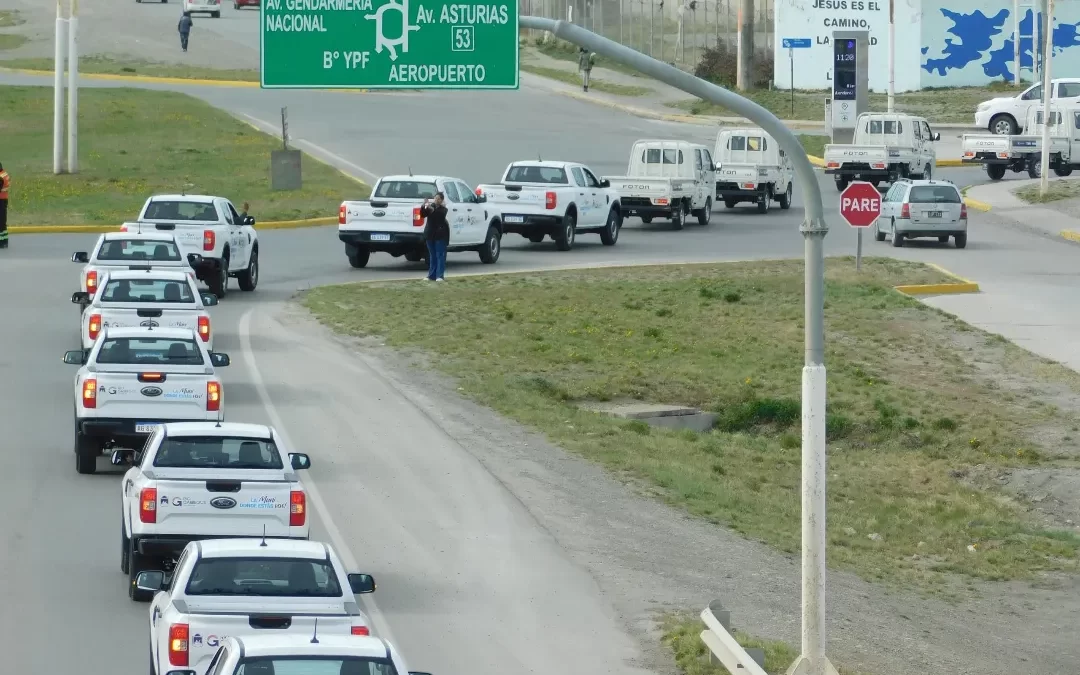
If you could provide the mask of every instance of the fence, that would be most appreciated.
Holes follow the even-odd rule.
[[[736,44],[739,0],[519,0],[519,11],[524,15],[566,20],[569,8],[573,6],[573,23],[667,63],[692,71],[700,60],[703,51],[723,43],[732,49]],[[753,22],[751,50],[755,53],[767,52],[771,56],[774,38],[774,0],[756,0],[752,16],[747,20]],[[537,35],[527,35],[532,31],[523,31],[528,39],[536,39]]]

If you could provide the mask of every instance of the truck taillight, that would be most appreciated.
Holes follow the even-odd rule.
[[[339,206],[338,223],[340,225],[346,225],[346,207],[344,203]]]
[[[86,274],[85,282],[88,294],[92,297],[96,290],[98,278],[98,274],[96,270],[89,270]]]
[[[297,527],[304,526],[306,522],[306,496],[304,492],[300,491],[292,491],[290,494],[290,527]]]
[[[97,380],[92,378],[84,381],[82,387],[82,403],[83,407],[92,409],[96,407]]]
[[[212,230],[204,230],[203,235],[203,251],[214,251],[216,240],[216,233]]]
[[[422,227],[424,224],[425,218],[422,212],[422,207],[414,207],[412,213],[413,227]]]
[[[140,495],[140,503],[139,514],[140,522],[145,523],[156,523],[157,488],[142,488]]]
[[[189,663],[189,624],[172,624],[169,628],[169,637],[168,652],[170,665],[175,666],[187,667]]]
[[[967,220],[968,216],[968,214],[966,204],[961,203],[963,204],[961,206],[960,219],[965,220]]]
[[[740,184],[740,187],[745,190],[755,190],[756,188],[756,184],[751,182],[752,183],[744,183]]]
[[[355,636],[369,636],[370,634],[369,628],[366,626],[351,626],[351,634]]]
[[[89,317],[88,324],[88,333],[90,340],[96,340],[101,330],[101,314],[93,314]]]
[[[910,205],[905,202],[902,206],[900,217],[902,219],[910,219]]]
[[[219,382],[215,381],[208,381],[206,388],[206,411],[219,411],[221,403],[221,386]]]
[[[840,163],[831,161],[827,163],[827,168],[839,168],[839,164]]]
[[[208,342],[210,337],[210,318],[205,316],[200,316],[198,319],[198,333],[204,342]]]
[[[557,205],[557,193],[553,191],[547,191],[545,195],[545,208],[549,210],[555,209]]]

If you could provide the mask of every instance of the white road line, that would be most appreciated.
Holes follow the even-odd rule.
[[[321,155],[335,163],[346,166],[372,180],[372,184],[379,179],[380,175],[341,157],[311,142],[301,139],[291,139],[297,145],[306,146],[312,154]],[[268,122],[244,113],[239,113],[268,134],[280,134],[280,129]]]
[[[239,323],[239,338],[244,359],[248,366],[253,383],[271,423],[289,446],[294,447],[283,423],[269,395],[257,365],[251,345],[250,334],[251,315],[256,311],[254,307],[243,314]],[[302,481],[309,496],[324,525],[339,556],[350,571],[358,571],[358,567],[355,558],[332,518],[313,479],[308,475]],[[393,636],[388,623],[375,602],[374,596],[358,596],[361,603],[374,624],[378,635],[388,640],[397,648],[399,644]]]

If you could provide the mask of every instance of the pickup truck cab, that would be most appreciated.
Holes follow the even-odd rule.
[[[391,643],[378,637],[347,637],[323,635],[317,630],[310,636],[306,635],[231,637],[219,641],[221,645],[208,666],[208,672],[218,675],[263,675],[292,673],[307,675],[432,675],[428,673],[409,670],[404,659]]]
[[[690,215],[696,216],[700,225],[707,225],[711,219],[715,179],[713,158],[706,146],[676,140],[639,140],[631,147],[627,176],[604,177],[618,194],[624,217],[637,215],[646,225],[656,218],[669,219],[674,229],[681,230]]]
[[[114,451],[112,463],[118,465],[138,453],[138,462],[127,471],[122,482],[121,571],[129,576],[129,595],[134,593],[134,582],[139,572],[157,567],[171,569],[186,545],[191,541],[214,538],[263,536],[277,538],[308,539],[309,533],[306,492],[295,471],[310,468],[311,460],[306,454],[287,452],[287,447],[272,427],[252,424],[198,422],[164,424],[156,429],[140,452]]]
[[[96,473],[96,459],[113,446],[139,448],[161,423],[168,421],[222,421],[224,409],[224,391],[216,369],[230,365],[228,354],[210,352],[195,331],[186,329],[137,327],[133,328],[104,328],[89,352],[81,349],[66,352],[63,359],[66,364],[80,366],[74,380],[74,413],[76,470],[82,474]]]
[[[454,177],[427,175],[393,175],[380,178],[374,187],[369,201],[345,201],[339,206],[338,237],[345,245],[346,255],[352,268],[364,268],[368,263],[372,252],[382,252],[414,262],[428,258],[424,232],[426,221],[420,210],[424,199],[433,199],[437,192],[443,192],[451,232],[447,252],[476,251],[484,264],[495,264],[501,252],[502,223],[497,212],[486,204],[486,199],[478,195],[463,181]]]
[[[326,543],[303,540],[244,538],[195,541],[186,545],[170,579],[163,570],[140,571],[135,580],[135,600],[152,600],[149,611],[149,648],[152,671],[160,675],[181,672],[205,675],[222,641],[229,638],[268,635],[278,640],[296,636],[311,640],[312,635],[327,636],[370,636],[371,622],[358,605],[355,595],[375,592],[375,581],[369,574],[348,574],[335,551]]]
[[[257,285],[259,270],[259,247],[258,236],[254,228],[255,220],[252,216],[240,216],[230,200],[221,197],[202,195],[155,195],[147,199],[136,221],[122,226],[122,231],[141,233],[158,231],[172,232],[185,253],[197,253],[202,257],[194,267],[197,278],[207,284],[209,290],[220,298],[225,297],[230,277],[235,277],[242,291],[254,291]]]
[[[535,244],[550,236],[560,251],[570,251],[579,233],[599,233],[603,245],[612,246],[616,244],[622,224],[623,215],[617,190],[612,189],[608,181],[600,179],[586,165],[570,162],[537,160],[513,162],[507,167],[499,184],[480,184],[476,189],[477,194],[485,197],[491,209],[500,215],[505,232],[520,234]]]
[[[784,211],[790,208],[792,202],[794,169],[791,160],[770,135],[760,128],[746,128],[726,129],[718,131],[713,156],[715,160],[715,195],[717,201],[721,201],[730,209],[743,202],[755,203],[759,213],[767,213],[772,202],[776,201]]]
[[[936,166],[936,151],[932,143],[940,139],[940,133],[932,132],[925,118],[899,113],[863,113],[857,118],[854,145],[829,144],[824,147],[825,173],[834,176],[837,191],[843,191],[852,180],[864,180],[876,186],[883,181],[891,183],[900,178],[912,178],[931,179]]]
[[[163,270],[147,267],[141,271],[131,270],[106,272],[100,283],[101,289],[85,307],[82,314],[80,336],[84,350],[90,350],[104,327],[169,327],[190,329],[197,332],[210,351],[214,347],[210,316],[205,307],[217,305],[217,297],[210,293],[200,294],[192,278],[186,272]],[[75,304],[84,305],[90,296],[81,291],[73,294],[71,300]]]
[[[1033,106],[1041,103],[1043,99],[1043,86],[1040,82],[1013,96],[999,97],[978,104],[974,115],[975,127],[986,129],[992,134],[1001,135],[1014,135],[1020,133],[1021,125],[1028,116]],[[1051,80],[1051,99],[1066,105],[1080,103],[1080,78],[1059,78]]]
[[[117,232],[101,234],[91,252],[77,251],[72,254],[71,261],[84,264],[80,277],[80,291],[88,294],[87,304],[97,290],[101,276],[108,271],[125,270],[135,266],[141,269],[147,265],[155,268],[181,270],[195,278],[195,267],[202,261],[199,253],[184,253],[172,232],[147,232],[143,234]]]

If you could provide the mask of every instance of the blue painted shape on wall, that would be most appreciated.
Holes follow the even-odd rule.
[[[954,69],[962,70],[972,63],[984,57],[993,45],[993,37],[1001,33],[1010,12],[1003,9],[991,18],[979,10],[966,14],[955,12],[941,7],[940,12],[953,23],[948,32],[960,39],[959,43],[949,38],[945,38],[944,58],[926,60],[922,68],[930,73],[936,72],[942,77],[946,76],[948,71]]]

